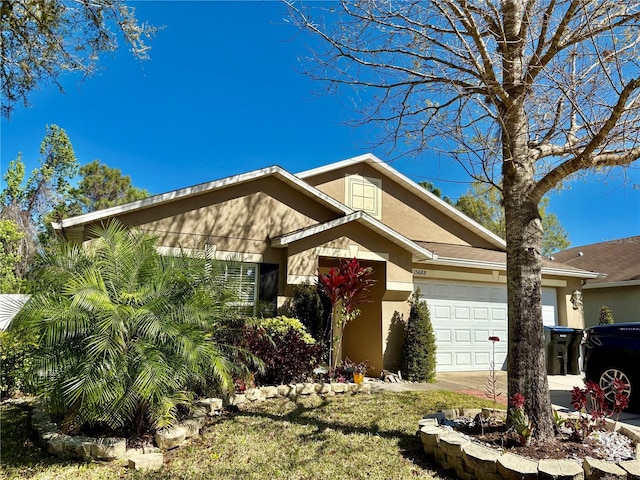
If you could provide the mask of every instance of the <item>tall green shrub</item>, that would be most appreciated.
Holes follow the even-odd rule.
[[[430,312],[426,302],[420,300],[420,293],[419,289],[409,298],[410,310],[407,327],[407,333],[402,354],[401,370],[405,378],[410,381],[421,382],[435,382],[436,354],[436,340],[430,317]]]
[[[607,324],[613,324],[614,320],[612,312],[610,308],[606,306],[602,305],[600,310],[599,323],[600,325]]]
[[[308,282],[303,283],[295,286],[292,299],[288,302],[287,309],[284,313],[289,316],[293,316],[302,322],[307,332],[312,335],[315,340],[322,343],[326,324],[326,318],[324,306],[317,286]]]
[[[33,385],[30,381],[34,367],[33,357],[36,351],[38,345],[34,336],[17,332],[0,331],[0,396],[3,398],[22,393],[34,393]]]

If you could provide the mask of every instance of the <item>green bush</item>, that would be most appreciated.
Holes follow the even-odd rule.
[[[328,316],[325,312],[325,305],[316,285],[307,282],[294,286],[293,298],[279,311],[280,314],[299,319],[309,333],[318,341],[324,341],[325,328],[328,323]]]
[[[600,325],[607,324],[613,324],[614,320],[613,315],[611,309],[606,306],[603,305],[600,310],[599,323]]]
[[[435,378],[436,356],[436,340],[430,317],[430,312],[426,303],[420,300],[420,293],[419,289],[409,298],[410,311],[407,328],[407,333],[402,354],[402,373],[407,380],[418,382],[433,382]]]
[[[273,318],[258,320],[256,325],[245,327],[243,346],[264,362],[264,368],[253,376],[253,381],[258,385],[273,385],[293,383],[307,380],[313,375],[313,371],[319,364],[322,353],[322,346],[309,335],[299,320],[282,316]]]
[[[34,393],[33,385],[30,380],[34,367],[33,356],[38,346],[35,337],[17,332],[0,331],[0,394],[3,398],[9,396],[13,396],[22,393]]]
[[[282,335],[286,334],[291,328],[300,334],[300,338],[307,344],[315,344],[316,342],[314,338],[308,333],[301,321],[296,318],[291,318],[284,316],[277,316],[279,317],[260,319],[257,324],[261,326],[271,335],[279,334]]]

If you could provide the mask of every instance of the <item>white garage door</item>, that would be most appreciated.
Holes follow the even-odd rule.
[[[507,345],[507,299],[506,286],[499,284],[470,283],[443,281],[423,281],[415,281],[415,287],[420,288],[421,296],[429,305],[431,318],[437,341],[437,371],[455,371],[488,370],[492,359],[493,342],[489,341],[489,337],[496,336],[501,340],[495,343],[495,363],[496,369],[506,368]],[[553,325],[557,323],[557,305],[555,288],[543,288],[543,316],[545,324]]]

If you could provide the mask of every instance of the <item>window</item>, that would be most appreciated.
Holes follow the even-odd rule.
[[[248,315],[274,316],[276,312],[279,268],[277,264],[230,262],[222,262],[223,268],[218,277],[222,285],[234,292],[237,298],[233,305],[238,307]]]
[[[253,263],[225,262],[224,267],[224,271],[221,276],[221,280],[224,285],[235,293],[238,299],[238,306],[254,306],[256,301],[257,285],[256,281],[258,265]]]
[[[381,219],[382,195],[382,180],[378,179],[365,177],[358,175],[351,175],[346,177],[345,186],[345,200],[348,206],[355,210],[361,210],[378,219]]]

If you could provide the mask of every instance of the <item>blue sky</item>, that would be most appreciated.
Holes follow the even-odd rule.
[[[39,146],[47,124],[57,124],[67,131],[81,165],[97,159],[131,177],[134,185],[156,194],[276,164],[294,173],[368,152],[372,152],[415,181],[431,181],[454,200],[467,190],[470,179],[449,157],[426,153],[419,158],[390,156],[385,148],[372,148],[379,133],[373,126],[354,128],[345,123],[357,118],[348,89],[337,95],[322,95],[323,86],[302,74],[298,59],[308,53],[304,38],[287,21],[284,5],[276,1],[139,1],[134,3],[139,19],[164,28],[151,42],[150,60],[142,63],[133,59],[125,47],[101,59],[101,72],[83,82],[71,74],[62,80],[67,94],[60,94],[54,85],[45,85],[31,97],[32,107],[18,106],[10,120],[1,119],[1,174],[20,151],[29,170],[37,166]],[[625,170],[616,169],[605,177],[589,177],[571,182],[563,191],[553,194],[550,208],[559,218],[575,246],[640,234],[640,162]]]

